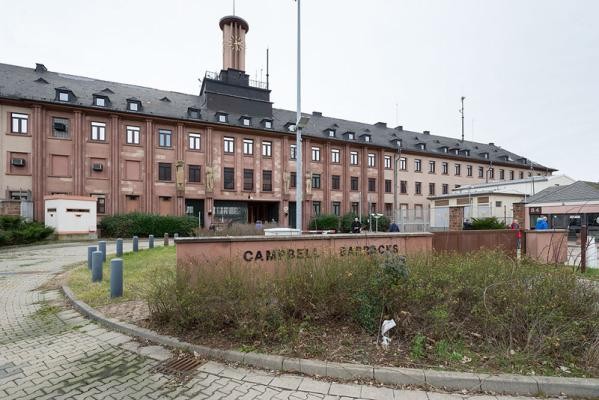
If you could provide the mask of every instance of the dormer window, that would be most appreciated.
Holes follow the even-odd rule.
[[[220,113],[216,113],[216,118],[218,122],[223,123],[227,123],[228,121],[228,114],[219,112]]]
[[[108,105],[108,98],[104,96],[94,96],[94,100],[93,104],[96,106],[101,107],[107,107]]]
[[[272,129],[272,120],[266,119],[264,119],[262,120],[264,128],[268,129]]]
[[[402,147],[402,140],[400,139],[395,139],[391,141],[394,143],[395,147],[400,148]]]
[[[418,143],[417,146],[418,149],[422,150],[426,150],[426,144],[424,143]]]
[[[335,137],[335,130],[331,129],[328,129],[327,132],[328,137]]]
[[[250,126],[251,124],[251,118],[247,117],[241,117],[240,120],[243,126]]]
[[[485,152],[481,154],[484,159],[489,159],[489,153]]]
[[[63,102],[70,102],[72,99],[72,93],[68,90],[57,89],[57,100]]]
[[[458,155],[459,155],[459,149],[457,148],[455,148],[451,150],[453,154]]]
[[[347,139],[350,140],[355,140],[355,133],[353,132],[347,132]]]
[[[128,99],[127,102],[127,109],[130,111],[140,111],[141,109],[141,103],[139,100],[133,99]]]
[[[363,138],[364,142],[371,142],[371,136],[369,135],[364,135]]]
[[[293,123],[288,123],[287,126],[287,130],[290,132],[295,132],[296,130],[296,125]]]
[[[199,109],[190,107],[189,109],[188,107],[188,117],[191,119],[200,119],[201,117],[201,113]]]
[[[470,150],[463,150],[463,155],[468,156],[470,156]]]
[[[444,146],[442,148],[441,146],[441,151],[444,153],[448,153],[448,147]]]

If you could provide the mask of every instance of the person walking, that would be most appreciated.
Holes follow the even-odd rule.
[[[511,225],[510,224],[510,229],[518,231],[516,232],[516,236],[517,242],[516,240],[517,245],[517,249],[520,249],[521,247],[521,241],[522,233],[520,229],[520,226],[517,219],[514,219]]]
[[[352,223],[351,225],[351,229],[352,233],[360,233],[361,231],[361,223],[360,223],[358,218],[356,217]]]
[[[389,226],[389,232],[400,232],[400,228],[399,227],[395,221],[396,220],[392,220],[391,224]]]

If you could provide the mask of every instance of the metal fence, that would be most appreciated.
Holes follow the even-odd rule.
[[[428,232],[431,228],[431,208],[417,208],[413,209],[403,208],[399,210],[399,214],[397,220],[401,232]]]

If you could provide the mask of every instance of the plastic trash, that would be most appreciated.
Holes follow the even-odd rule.
[[[388,333],[392,328],[396,327],[396,323],[393,318],[389,320],[384,320],[382,324],[381,329],[382,346],[386,349],[387,349],[391,341],[391,339],[388,335]]]

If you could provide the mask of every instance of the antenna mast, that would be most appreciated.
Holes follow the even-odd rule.
[[[267,46],[266,53],[266,89],[269,90],[269,49]]]
[[[461,98],[461,107],[460,111],[461,117],[461,140],[463,143],[464,139],[464,102],[465,98],[463,95]]]

